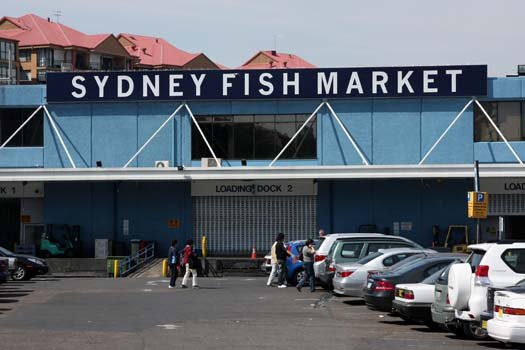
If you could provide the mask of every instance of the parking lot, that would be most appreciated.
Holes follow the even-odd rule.
[[[335,297],[324,291],[298,293],[295,288],[278,289],[265,287],[265,278],[228,277],[201,279],[201,289],[168,289],[165,279],[66,279],[38,278],[25,282],[9,282],[0,286],[0,336],[2,349],[153,349],[167,348],[230,349],[273,349],[297,347],[304,349],[335,348],[344,349],[435,349],[439,347],[449,349],[466,349],[505,348],[494,341],[478,342],[460,339],[446,332],[434,331],[417,324],[408,325],[398,318],[369,310],[357,299]]]

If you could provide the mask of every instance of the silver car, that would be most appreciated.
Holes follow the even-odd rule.
[[[336,294],[362,298],[364,294],[363,289],[366,283],[368,274],[370,273],[382,271],[412,256],[424,253],[429,255],[436,252],[432,250],[413,248],[391,248],[389,249],[381,249],[361,259],[354,263],[340,263],[335,265],[336,271],[333,280],[333,292]]]

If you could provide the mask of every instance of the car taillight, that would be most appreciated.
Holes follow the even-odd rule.
[[[315,254],[314,258],[315,262],[321,262],[325,260],[326,259],[326,255],[319,254]]]
[[[371,270],[369,271],[368,272],[367,278],[369,278],[373,275],[378,273],[380,271]]]
[[[379,280],[376,285],[375,288],[375,290],[388,291],[393,291],[395,288],[396,287],[392,284],[388,282],[383,280]]]
[[[340,271],[339,273],[338,271],[338,276],[344,278],[348,277],[353,274],[354,271]]]
[[[504,314],[508,315],[521,316],[525,316],[525,309],[518,308],[514,308],[499,306],[496,305],[494,309],[495,309],[495,312],[501,312]]]
[[[490,279],[488,278],[489,272],[489,266],[487,265],[480,265],[476,268],[475,275],[475,285],[480,286],[482,286],[486,287],[491,285]]]
[[[475,276],[478,277],[488,277],[489,271],[489,266],[485,265],[479,265],[476,270],[475,272]]]
[[[331,272],[336,272],[336,268],[335,266],[331,264],[328,268],[328,271]]]
[[[291,252],[291,248],[292,248],[290,244],[287,248],[287,251],[290,252]]]
[[[395,295],[401,298],[406,299],[412,300],[414,299],[414,295],[413,291],[409,290],[400,289],[396,289],[396,291]]]
[[[449,305],[450,305],[450,300],[447,294],[446,300],[446,304]]]

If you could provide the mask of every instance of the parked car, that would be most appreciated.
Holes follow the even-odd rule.
[[[12,279],[17,281],[30,279],[35,276],[45,274],[48,272],[48,267],[47,262],[43,259],[28,255],[23,255],[14,253],[0,246],[0,256],[5,257],[12,258],[16,258],[16,269],[11,275]]]
[[[302,250],[305,244],[306,240],[299,240],[295,241],[292,241],[285,243],[286,249],[290,252],[297,258],[293,259],[289,256],[286,261],[287,271],[287,280],[289,284],[296,286],[301,278],[304,276],[304,271],[303,262],[299,259],[302,254]],[[271,252],[265,256],[264,268],[267,273],[271,273]],[[323,239],[323,238],[314,240],[314,246],[317,250]],[[278,277],[275,275],[274,279]]]
[[[463,326],[457,321],[454,308],[450,304],[448,296],[448,276],[450,269],[450,267],[443,271],[436,281],[434,292],[434,299],[431,308],[432,321],[444,328],[458,335],[463,335]]]
[[[472,252],[466,263],[456,264],[450,268],[448,283],[448,294],[451,306],[455,309],[456,318],[462,323],[466,335],[477,339],[487,337],[487,332],[482,328],[481,319],[481,314],[488,310],[488,287],[499,288],[512,286],[525,278],[525,242],[501,241],[497,243],[487,243],[471,245],[468,247]]]
[[[336,263],[336,272],[333,279],[333,290],[334,294],[357,297],[362,297],[364,293],[363,290],[366,284],[369,273],[373,273],[380,272],[386,269],[394,266],[407,258],[422,253],[432,254],[435,251],[412,248],[391,248],[389,249],[382,249],[363,258],[354,263]]]
[[[369,308],[387,312],[392,310],[392,300],[394,299],[395,287],[397,284],[408,283],[416,283],[420,282],[453,262],[464,260],[464,255],[460,254],[446,253],[438,253],[423,256],[399,267],[391,270],[376,274],[371,274],[368,279],[364,297],[366,303]]]
[[[338,263],[350,262],[348,263],[356,262],[360,259],[378,251],[379,249],[398,248],[412,248],[423,249],[420,245],[404,237],[379,234],[359,234],[352,236],[346,236],[338,237],[332,244],[329,251],[324,260],[324,269],[322,264],[316,276],[323,287],[328,289],[332,288],[332,280],[336,270],[335,266]],[[327,240],[325,239],[322,246],[325,245]]]
[[[496,291],[494,297],[494,318],[487,321],[487,330],[489,336],[499,341],[506,343],[525,343],[525,289],[520,286],[520,292],[507,290]]]
[[[404,320],[419,321],[424,323],[431,327],[435,325],[432,320],[431,311],[431,306],[434,299],[435,287],[436,280],[449,268],[445,267],[418,283],[405,283],[397,284],[395,288],[395,298],[392,304],[393,305],[393,309],[399,313]]]

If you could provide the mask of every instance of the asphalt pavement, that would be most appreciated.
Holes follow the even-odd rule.
[[[301,294],[293,287],[282,289],[265,287],[265,278],[228,277],[199,279],[200,289],[168,289],[168,279],[125,278],[121,279],[97,278],[74,279],[40,278],[25,282],[0,284],[0,349],[65,349],[69,350],[106,349],[300,349],[465,349],[500,349],[505,347],[494,341],[477,342],[458,338],[446,332],[432,331],[422,325],[406,323],[398,318],[386,314],[368,310],[360,300],[334,297],[321,289],[312,294],[305,288]]]

